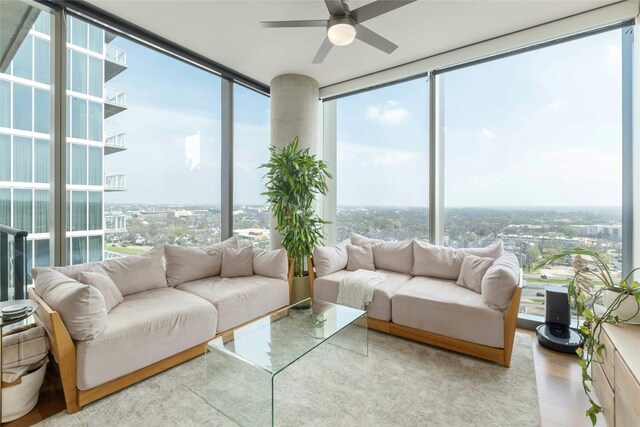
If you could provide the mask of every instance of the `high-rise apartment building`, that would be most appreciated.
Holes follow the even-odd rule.
[[[126,110],[126,93],[108,86],[109,81],[127,68],[126,52],[112,45],[114,34],[70,16],[67,23],[67,64],[66,71],[67,107],[66,145],[67,165],[66,173],[67,187],[67,263],[73,264],[102,260],[105,234],[126,230],[126,218],[111,214],[104,216],[104,191],[126,191],[126,175],[104,172],[104,155],[115,155],[126,148],[126,134],[117,130],[105,129],[105,119]],[[35,266],[49,266],[50,113],[51,65],[51,16],[42,11],[20,44],[11,62],[0,74],[0,224],[27,231],[29,235],[27,259]]]

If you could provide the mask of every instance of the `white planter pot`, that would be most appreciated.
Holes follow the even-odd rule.
[[[622,301],[622,302],[618,308],[612,312],[612,314],[618,316],[619,319],[628,323],[640,324],[640,313],[636,314],[638,310],[638,304],[632,294]],[[604,305],[607,307],[611,306],[618,295],[618,293],[606,290],[603,294]]]
[[[35,371],[21,377],[22,383],[10,387],[2,388],[2,423],[12,421],[25,415],[35,407],[38,401],[39,392],[43,382],[48,362]]]

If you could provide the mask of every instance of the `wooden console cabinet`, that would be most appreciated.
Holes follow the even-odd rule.
[[[609,427],[637,427],[640,423],[640,325],[620,325],[616,326],[607,324],[603,328],[600,339],[605,346],[603,357],[604,364],[592,364],[593,386],[603,409],[606,421]]]

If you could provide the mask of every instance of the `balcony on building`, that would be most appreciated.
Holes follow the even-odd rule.
[[[104,107],[104,118],[106,119],[127,109],[126,100],[126,92],[116,89],[109,87],[105,87],[104,98],[105,102]]]
[[[122,191],[127,191],[126,182],[126,174],[105,174],[105,179],[104,192]]]
[[[105,221],[105,232],[111,234],[119,233],[123,233],[127,231],[126,225],[126,215],[119,213],[105,213],[104,217]]]
[[[105,129],[104,154],[107,155],[123,151],[127,149],[126,140],[126,133],[113,130],[109,130]]]
[[[111,45],[106,45],[105,56],[105,70],[104,74],[105,78],[105,82],[110,80],[122,72],[127,68],[127,56],[125,50],[115,46]]]
[[[104,40],[105,44],[109,44],[112,41],[117,37],[117,34],[114,33],[107,30],[105,30],[104,33]]]

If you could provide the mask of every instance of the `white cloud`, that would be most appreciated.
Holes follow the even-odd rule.
[[[487,128],[483,128],[481,131],[481,134],[484,139],[489,140],[494,138],[495,136],[495,132]]]
[[[409,115],[409,111],[399,105],[399,103],[395,101],[389,101],[382,105],[371,105],[367,106],[366,115],[366,119],[377,121],[384,124],[397,124],[406,119]]]
[[[565,107],[566,103],[565,100],[561,99],[558,99],[547,105],[550,111],[556,111],[560,110]]]

